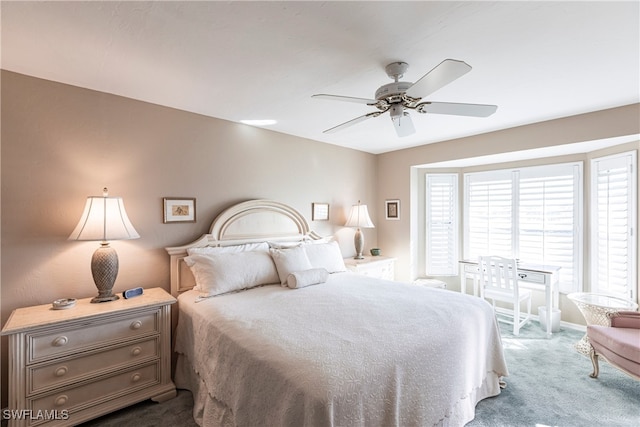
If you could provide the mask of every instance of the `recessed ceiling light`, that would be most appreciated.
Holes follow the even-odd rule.
[[[240,121],[241,123],[253,126],[266,126],[274,124],[278,122],[276,120],[266,119],[263,119],[259,120],[242,120]]]

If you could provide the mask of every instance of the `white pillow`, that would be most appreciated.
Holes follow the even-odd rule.
[[[325,268],[329,273],[342,272],[346,271],[346,267],[338,244],[335,240],[331,242],[319,244],[305,245],[303,248],[313,268]]]
[[[290,273],[287,279],[287,285],[289,288],[296,289],[319,284],[326,282],[329,274],[327,270],[323,268],[315,268],[307,270]]]
[[[335,241],[334,238],[334,236],[328,236],[318,239],[312,239],[310,238],[306,240],[305,241],[310,244],[323,244]]]
[[[269,247],[275,249],[287,249],[292,248],[298,246],[312,244],[320,244],[327,243],[333,240],[333,236],[324,237],[319,239],[315,239],[305,236],[301,240],[287,241],[272,241],[268,242]]]
[[[211,246],[196,248],[189,248],[187,251],[189,255],[200,254],[208,254],[227,253],[234,252],[257,251],[268,252],[269,246],[267,242],[261,242],[259,243],[251,243],[239,245],[225,246]]]
[[[272,242],[268,242],[268,245],[270,249],[288,249],[303,245],[305,243],[301,240],[297,241],[292,241]]]
[[[288,249],[270,249],[270,252],[276,267],[279,278],[282,286],[286,286],[287,281],[289,274],[299,271],[308,270],[312,268],[311,264],[304,250],[303,246],[298,246]]]
[[[272,258],[268,252],[258,251],[247,251],[243,252],[226,252],[215,254],[193,254],[183,259],[190,268],[195,278],[201,296],[212,296],[262,285],[279,283],[279,277]]]

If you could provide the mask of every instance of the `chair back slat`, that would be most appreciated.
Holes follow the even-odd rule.
[[[516,296],[518,295],[517,274],[517,265],[515,260],[497,256],[480,256],[479,266],[482,288]]]

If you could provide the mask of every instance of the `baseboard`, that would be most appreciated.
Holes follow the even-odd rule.
[[[574,330],[586,333],[586,326],[584,325],[577,324],[564,321],[560,321],[560,326],[565,328]]]
[[[563,328],[570,329],[586,333],[586,326],[565,321],[560,320],[560,327]],[[503,315],[512,315],[512,310],[507,309],[500,307],[496,307],[496,313]],[[540,323],[539,316],[535,314],[531,314],[531,320],[535,321]]]

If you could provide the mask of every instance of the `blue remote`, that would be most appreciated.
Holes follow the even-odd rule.
[[[123,292],[123,297],[126,299],[142,295],[143,293],[143,289],[142,287],[138,287],[136,288],[130,289]]]

